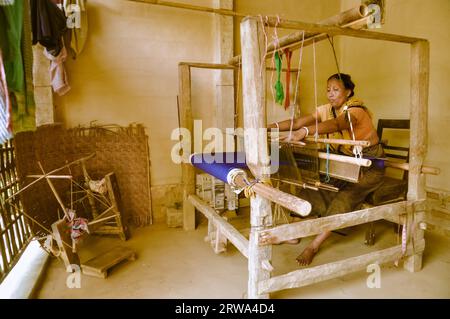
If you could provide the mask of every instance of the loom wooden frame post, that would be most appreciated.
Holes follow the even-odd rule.
[[[260,138],[261,128],[266,128],[266,89],[265,54],[263,26],[256,18],[245,18],[241,23],[242,71],[244,123],[244,141],[247,164],[255,177],[260,178],[269,176],[270,168],[268,164],[268,151],[267,138]],[[269,293],[259,293],[259,283],[269,279],[272,266],[266,267],[271,264],[272,252],[272,246],[260,246],[258,230],[270,227],[272,223],[271,201],[257,195],[250,199],[250,232],[248,254],[248,286],[247,297],[252,299],[261,298],[269,298]],[[255,131],[260,134],[248,134],[249,131]]]
[[[191,101],[191,68],[210,69],[214,70],[229,69],[233,70],[236,67],[225,64],[203,63],[193,62],[180,62],[178,67],[179,75],[179,104],[180,128],[184,128],[188,130],[192,138],[194,137],[193,126],[192,106]],[[184,230],[194,230],[196,226],[195,221],[195,208],[188,196],[195,195],[195,169],[190,163],[182,163],[182,183],[183,205],[183,226]],[[193,150],[193,143],[191,143],[189,150],[182,150],[192,154]]]
[[[426,192],[425,188],[426,184],[425,176],[422,172],[423,166],[427,151],[428,126],[427,128],[428,110],[429,78],[430,48],[428,40],[419,40],[411,43],[411,87],[410,92],[411,96],[410,119],[410,152],[408,178],[408,192],[407,196],[408,200],[420,200],[426,198]],[[412,234],[414,240],[419,241],[423,240],[424,236],[424,231],[419,227],[419,223],[424,219],[425,210],[415,211],[408,210],[408,230],[415,229],[415,233]],[[404,264],[404,268],[411,272],[419,271],[422,267],[422,251],[407,258]]]
[[[189,64],[179,64],[179,83],[180,123],[181,128],[186,128],[191,134],[193,137],[193,124],[191,100],[191,73]],[[195,168],[187,163],[182,163],[183,210],[183,226],[184,230],[195,230],[195,209],[188,199],[189,195],[195,194]],[[189,150],[190,155],[192,152],[192,144]],[[182,149],[184,153],[186,150]]]

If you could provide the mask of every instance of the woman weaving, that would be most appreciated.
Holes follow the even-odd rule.
[[[329,138],[340,139],[350,139],[366,141],[370,141],[370,146],[362,149],[348,147],[343,145],[339,146],[331,145],[333,151],[345,155],[371,157],[384,157],[384,153],[372,121],[371,115],[362,101],[353,98],[355,85],[348,74],[333,74],[327,81],[327,96],[329,104],[319,106],[314,114],[308,114],[293,121],[289,120],[271,124],[267,128],[277,128],[281,131],[290,131],[292,126],[292,131],[289,137],[291,141],[302,141],[305,137],[317,134],[327,134]],[[339,181],[340,192],[302,190],[298,196],[312,203],[312,213],[322,217],[354,211],[364,202],[367,196],[382,184],[384,173],[384,168],[373,165],[369,167],[362,167],[358,183],[352,183]],[[322,243],[330,236],[331,232],[327,231],[318,235],[303,251],[297,258],[298,265],[306,265],[310,264]]]

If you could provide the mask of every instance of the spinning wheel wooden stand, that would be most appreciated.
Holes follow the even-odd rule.
[[[135,260],[135,254],[132,250],[122,247],[116,247],[103,254],[97,256],[82,264],[76,251],[76,247],[71,237],[71,228],[68,223],[70,219],[68,211],[51,180],[57,178],[63,178],[70,179],[72,184],[72,176],[62,175],[50,175],[71,165],[79,163],[81,166],[85,180],[86,189],[83,189],[86,193],[92,212],[93,220],[88,223],[89,229],[89,233],[100,234],[118,235],[124,242],[129,237],[120,212],[121,208],[120,196],[118,184],[114,173],[109,173],[100,181],[101,191],[93,191],[90,186],[92,181],[87,172],[85,161],[94,156],[92,155],[71,163],[61,168],[54,170],[50,173],[45,173],[40,163],[38,163],[42,171],[43,175],[34,175],[29,177],[41,179],[45,178],[59,204],[63,210],[65,217],[52,224],[52,240],[55,240],[59,248],[56,252],[52,251],[56,256],[61,258],[68,272],[72,272],[76,270],[76,266],[81,267],[84,274],[102,278],[106,278],[108,270],[124,260]],[[104,210],[99,214],[97,202],[101,202],[101,206],[105,206]],[[28,185],[27,187],[31,186],[34,182]]]

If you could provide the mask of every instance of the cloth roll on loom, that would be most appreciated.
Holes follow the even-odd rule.
[[[262,183],[257,180],[250,181],[245,170],[248,168],[245,162],[245,153],[225,153],[205,154],[197,153],[191,155],[190,162],[194,167],[198,168],[228,184],[238,192],[242,191],[245,187],[251,187],[254,192],[262,197],[278,204],[301,216],[308,216],[311,211],[311,204],[308,202],[289,194],[283,192],[268,185]]]

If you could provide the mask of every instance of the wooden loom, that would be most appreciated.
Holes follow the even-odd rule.
[[[294,223],[270,228],[272,222],[271,201],[258,195],[251,199],[251,230],[249,241],[195,194],[195,169],[188,164],[182,164],[183,192],[184,230],[191,230],[195,228],[195,207],[201,212],[216,226],[218,231],[235,245],[248,260],[249,277],[247,298],[268,298],[270,293],[284,289],[301,287],[365,269],[368,264],[392,262],[403,256],[401,245],[336,262],[294,271],[277,277],[271,277],[272,266],[271,262],[272,246],[261,243],[260,238],[263,233],[281,240],[286,240],[311,236],[325,231],[338,229],[383,219],[402,224],[408,229],[408,241],[405,257],[404,268],[411,272],[419,271],[422,266],[422,256],[425,245],[424,232],[420,226],[424,219],[425,209],[425,173],[430,172],[423,165],[427,149],[427,119],[429,76],[429,42],[424,39],[331,26],[268,18],[266,22],[271,26],[304,30],[316,35],[339,35],[409,44],[411,48],[411,96],[410,119],[411,123],[408,192],[407,200],[400,202],[328,217]],[[244,129],[257,129],[266,127],[265,118],[265,80],[259,69],[265,66],[262,27],[261,20],[256,17],[247,17],[241,23],[241,31],[244,119]],[[193,127],[190,88],[190,68],[195,67],[214,69],[233,69],[234,65],[198,63],[179,63],[179,82],[181,113],[181,126],[192,132]],[[267,146],[255,136],[248,135],[245,140],[246,152],[252,172],[259,179],[268,169],[259,161],[252,162],[252,154],[257,154],[259,159],[268,159]],[[289,43],[294,46],[298,39]]]

